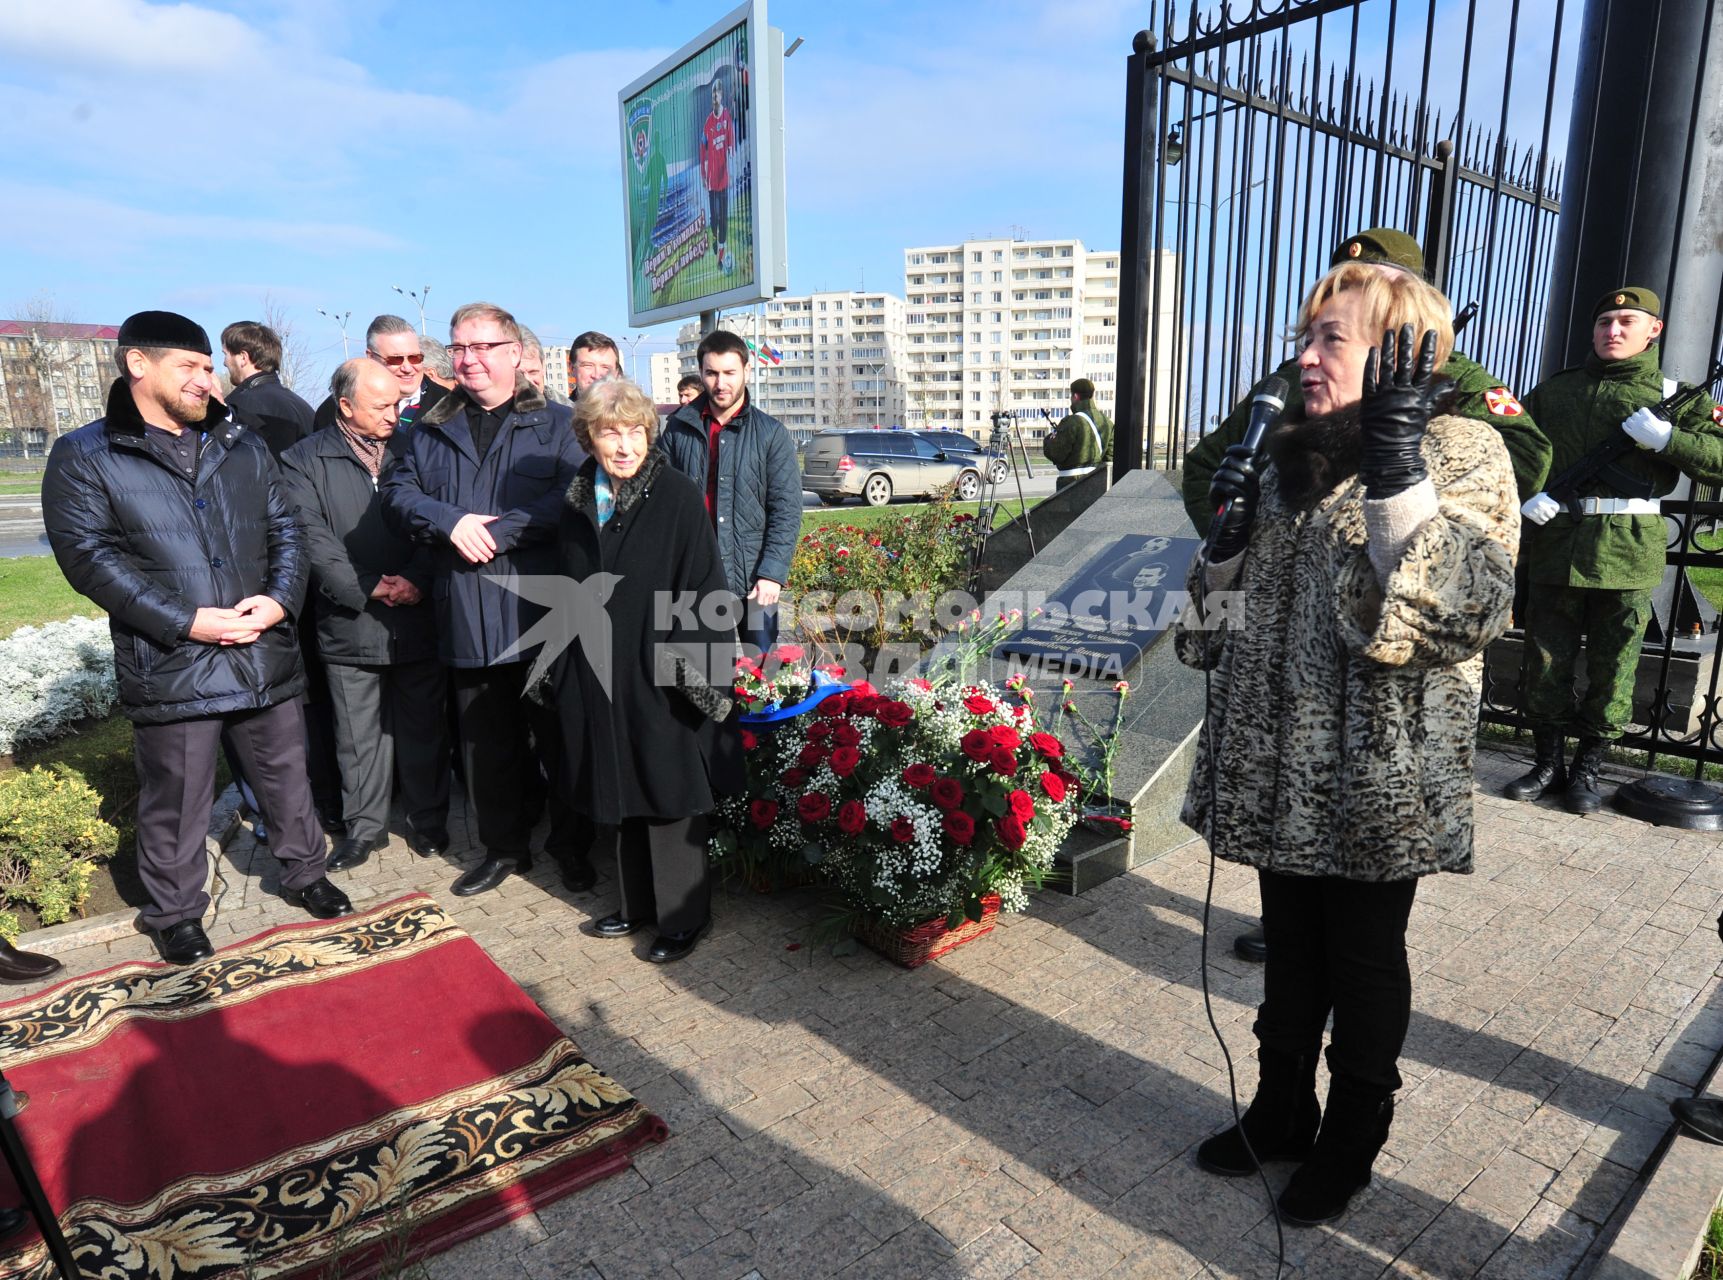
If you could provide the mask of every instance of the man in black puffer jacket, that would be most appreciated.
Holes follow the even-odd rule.
[[[305,686],[293,620],[305,594],[307,567],[302,536],[267,446],[209,400],[213,381],[208,336],[194,322],[170,312],[142,312],[122,324],[115,352],[122,374],[109,393],[106,416],[57,440],[44,477],[43,508],[50,545],[70,585],[109,612],[121,709],[134,723],[134,756],[139,782],[137,849],[140,877],[152,900],[142,914],[171,963],[189,963],[214,953],[200,923],[207,905],[205,841],[219,741],[226,726],[271,818],[284,898],[323,919],[347,913],[352,905],[324,875],[325,851],[306,776],[303,724],[297,696]]]

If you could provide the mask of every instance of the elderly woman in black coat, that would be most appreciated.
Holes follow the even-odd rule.
[[[619,908],[593,926],[599,937],[624,937],[651,923],[658,936],[647,958],[662,963],[687,956],[710,920],[710,875],[706,855],[706,820],[718,792],[740,789],[743,779],[739,737],[730,718],[738,604],[728,591],[715,534],[698,487],[672,467],[655,444],[658,422],[654,405],[633,382],[612,379],[584,391],[576,407],[573,430],[590,455],[567,492],[559,533],[561,571],[570,581],[573,642],[559,659],[551,677],[565,733],[568,801],[577,812],[618,829]]]

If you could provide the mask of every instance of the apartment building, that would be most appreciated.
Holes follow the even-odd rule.
[[[565,345],[545,345],[543,349],[543,359],[547,390],[559,393],[565,397],[571,397],[573,389],[570,365],[570,348]]]
[[[113,352],[119,329],[110,325],[24,321],[0,321],[0,454],[27,457],[41,456],[59,435],[104,416],[106,392],[117,375]]]
[[[651,353],[648,362],[648,379],[644,385],[657,405],[677,404],[676,386],[681,376],[681,357],[678,351]]]
[[[726,313],[719,323],[753,344],[751,384],[756,403],[791,428],[807,431],[840,426],[906,424],[907,403],[904,379],[905,303],[890,292],[822,291],[778,298],[749,311]],[[695,372],[694,354],[701,336],[697,324],[687,324],[677,334],[682,370]]]
[[[905,383],[910,425],[960,429],[985,439],[994,411],[1013,410],[1028,440],[1037,440],[1068,410],[1070,382],[1084,376],[1096,384],[1098,405],[1111,415],[1116,397],[1117,332],[1121,257],[1118,251],[1089,251],[1081,240],[992,238],[905,249],[906,352]],[[1163,349],[1154,363],[1164,381],[1170,380],[1173,295],[1169,287],[1164,304]],[[1162,397],[1155,417],[1162,422],[1177,417],[1177,408]],[[1176,280],[1176,254],[1166,253],[1162,278]]]

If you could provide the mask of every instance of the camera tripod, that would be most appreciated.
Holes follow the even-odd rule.
[[[78,1280],[80,1273],[17,1128],[15,1118],[28,1101],[27,1096],[16,1093],[0,1071],[0,1150],[24,1199],[27,1210],[36,1223],[58,1274],[65,1280]]]
[[[1027,516],[1027,504],[1022,482],[1024,474],[1031,472],[1031,459],[1012,410],[1000,410],[990,414],[992,428],[987,447],[990,456],[1004,458],[1015,480],[1018,499],[1031,556],[1037,554],[1032,527]],[[992,533],[998,502],[997,469],[989,464],[978,499],[976,518],[980,526],[980,536],[976,539],[972,552],[969,579],[972,592],[979,584],[986,544]]]

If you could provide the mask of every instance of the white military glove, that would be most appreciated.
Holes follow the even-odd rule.
[[[1542,526],[1562,510],[1562,506],[1546,492],[1540,492],[1525,502],[1521,508],[1522,514],[1533,523]]]
[[[1669,443],[1674,428],[1671,423],[1656,416],[1650,408],[1641,408],[1629,416],[1621,425],[1623,431],[1639,446],[1654,452],[1661,452]]]

